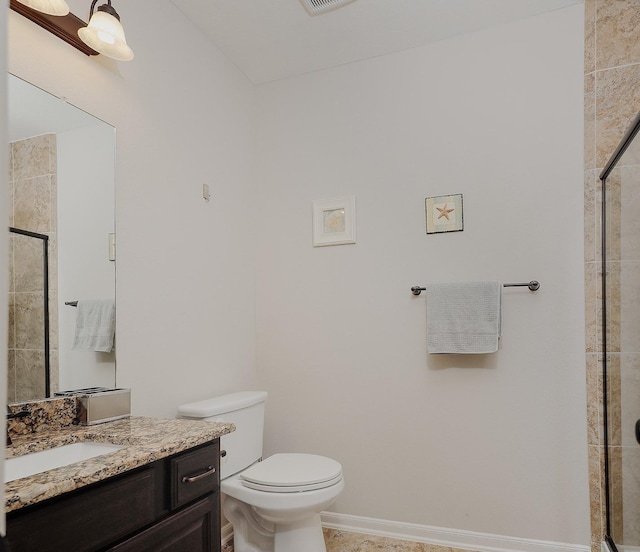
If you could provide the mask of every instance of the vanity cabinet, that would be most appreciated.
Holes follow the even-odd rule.
[[[7,536],[12,552],[60,552],[67,549],[76,552],[220,552],[219,439],[211,442],[66,494],[7,514]]]
[[[208,552],[212,550],[220,550],[219,535],[215,548],[213,543],[216,531],[214,526],[219,523],[218,509],[214,503],[219,499],[215,496],[209,496],[180,511],[120,544],[109,548],[109,552],[138,552],[142,551],[165,552]]]

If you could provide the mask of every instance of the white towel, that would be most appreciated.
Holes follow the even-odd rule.
[[[115,333],[115,302],[112,298],[108,300],[79,300],[77,305],[76,326],[75,334],[72,349],[79,351],[88,351],[111,352],[113,345]]]
[[[428,353],[480,354],[497,352],[498,348],[498,341],[501,334],[502,302],[502,284],[498,282],[472,282],[468,283],[440,284],[427,285],[427,329]]]

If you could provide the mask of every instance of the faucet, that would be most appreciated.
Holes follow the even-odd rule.
[[[29,416],[30,412],[27,410],[23,410],[15,412],[11,412],[9,407],[7,404],[7,413],[6,418],[9,419],[23,418]],[[6,445],[8,446],[12,444],[11,438],[9,434],[9,429],[7,425],[7,438]]]

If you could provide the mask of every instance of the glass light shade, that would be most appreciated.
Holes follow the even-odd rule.
[[[68,5],[65,0],[17,0],[21,3],[34,10],[47,14],[57,16],[64,16],[69,14],[70,10]]]
[[[84,27],[78,30],[78,34],[81,40],[94,50],[106,56],[119,61],[128,61],[134,58],[133,52],[126,42],[123,28],[120,22],[114,16],[102,11],[96,11],[92,17],[87,27]]]

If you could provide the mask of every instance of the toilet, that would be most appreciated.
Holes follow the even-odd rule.
[[[330,458],[313,454],[293,453],[275,454],[262,460],[264,412],[267,393],[260,391],[245,391],[179,406],[179,415],[184,418],[234,423],[237,431],[221,437],[221,491],[224,496],[223,512],[234,528],[234,552],[326,552],[319,514],[332,504],[345,487],[340,463]]]

